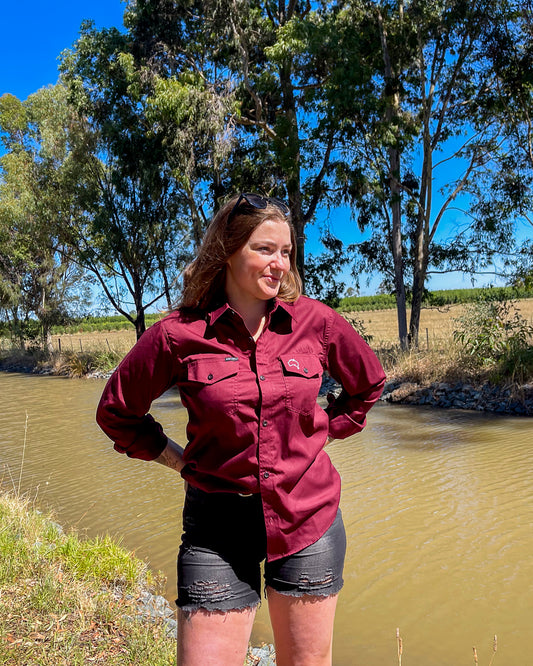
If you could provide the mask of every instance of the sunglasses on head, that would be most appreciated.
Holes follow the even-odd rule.
[[[226,225],[230,222],[236,214],[243,201],[244,201],[255,209],[265,209],[270,204],[276,206],[286,218],[290,213],[290,209],[283,201],[270,197],[264,197],[260,195],[251,193],[241,193],[235,204],[229,214],[227,220]]]

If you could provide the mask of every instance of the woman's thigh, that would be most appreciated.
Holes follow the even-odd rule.
[[[330,666],[332,657],[333,627],[338,594],[343,584],[342,576],[346,547],[346,538],[340,510],[333,524],[321,539],[298,553],[266,565],[265,571],[269,609],[274,636],[277,662],[278,666]]]

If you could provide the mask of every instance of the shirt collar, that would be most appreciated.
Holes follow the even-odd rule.
[[[269,303],[268,313],[272,316],[273,313],[280,309],[287,313],[292,319],[296,320],[293,303],[288,303],[277,298]],[[227,301],[207,313],[207,318],[209,325],[213,325],[222,315],[228,311],[232,311],[232,310]]]

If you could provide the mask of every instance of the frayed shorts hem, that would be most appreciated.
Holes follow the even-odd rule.
[[[296,598],[308,599],[332,597],[338,595],[342,589],[344,584],[342,579],[338,585],[328,587],[328,589],[323,591],[315,590],[282,590],[269,586],[265,586],[265,597],[268,597],[268,587],[270,587],[274,591],[281,595]]]
[[[200,611],[203,611],[207,613],[226,613],[234,611],[239,611],[256,610],[261,604],[260,600],[253,602],[235,605],[234,603],[216,604],[185,604],[180,606],[178,598],[175,601],[178,610],[187,615]]]

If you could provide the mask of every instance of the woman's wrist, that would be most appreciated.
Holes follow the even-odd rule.
[[[156,462],[172,469],[180,473],[186,463],[183,460],[183,455],[184,449],[175,442],[169,438],[167,438],[167,445],[160,455],[154,459]]]

